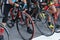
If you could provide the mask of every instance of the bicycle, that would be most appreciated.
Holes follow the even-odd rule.
[[[21,6],[21,3],[19,3],[20,4],[20,7],[19,7],[16,9],[16,7],[10,9],[10,17],[8,18],[8,21],[9,21],[9,18],[11,20],[10,23],[11,25],[9,25],[9,23],[7,22],[7,25],[11,26],[12,25],[11,23],[14,22],[14,25],[16,23],[17,30],[19,34],[23,40],[31,40],[33,37],[34,36],[34,23],[31,17],[26,11],[23,11],[22,6]],[[32,29],[33,33],[32,34],[27,33],[27,31],[26,31],[26,27],[28,27],[29,26]],[[16,15],[14,16],[14,11]],[[22,24],[22,22],[25,22]],[[23,16],[24,14],[25,16]],[[23,17],[25,17],[24,19]],[[26,37],[27,35],[28,37]],[[10,18],[10,17],[12,17]]]
[[[39,6],[39,2],[37,2],[37,8],[38,10],[34,11],[34,12],[39,11],[36,13],[36,15],[35,15],[35,24],[36,24],[36,26],[40,33],[41,32],[41,34],[45,35],[45,36],[51,36],[52,34],[54,34],[54,31],[55,31],[55,24],[54,24],[53,17],[52,17],[52,14],[49,13],[47,10],[49,10],[47,9],[47,10],[43,10],[41,11],[40,6]],[[54,28],[51,28],[49,26],[50,23],[49,23],[49,20],[50,20],[51,24],[53,24]],[[34,14],[33,12],[31,16]],[[47,18],[49,17],[50,19]],[[44,30],[46,31],[44,32]],[[35,6],[34,6],[35,7]],[[41,11],[41,12],[40,11]],[[42,26],[41,25],[42,25]],[[54,30],[54,31],[53,30]]]

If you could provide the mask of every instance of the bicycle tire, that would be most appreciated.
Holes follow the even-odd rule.
[[[30,27],[32,27],[33,33],[32,34],[27,33],[26,30],[25,31],[22,30],[22,32],[21,32],[21,28],[18,27],[22,27],[23,30],[23,27],[26,28],[20,24],[19,24],[18,19],[16,23],[17,30],[19,34],[23,40],[32,40],[33,37],[34,35],[34,23],[31,18],[29,14],[25,14],[30,19],[31,25]],[[26,34],[24,35],[24,33]],[[19,26],[18,26],[19,25]],[[27,35],[28,35],[28,36]],[[26,38],[27,37],[27,38]]]
[[[45,20],[45,23],[44,23],[41,21],[41,18],[37,18],[37,17],[39,17],[39,14],[37,14],[36,19],[39,19],[39,21],[38,22],[42,22],[42,24],[41,23],[39,24],[40,25],[40,24],[44,26],[39,28],[39,26],[38,27],[37,20],[34,21],[36,22],[36,26],[37,26],[38,31],[40,31],[42,33],[42,35],[45,35],[45,36],[50,36],[54,34],[54,32],[52,32],[48,26],[48,23],[47,22],[48,20]],[[51,21],[53,24],[54,25],[54,30],[55,30],[55,26],[52,15],[49,12],[46,11],[45,14],[48,15],[51,18]],[[49,30],[51,33],[49,33]],[[45,30],[45,32],[43,30]],[[46,29],[43,29],[46,28]],[[48,32],[47,29],[48,29]],[[45,23],[47,23],[45,24]],[[43,20],[44,21],[44,20]],[[45,26],[46,25],[46,26]],[[46,32],[46,33],[45,33]]]

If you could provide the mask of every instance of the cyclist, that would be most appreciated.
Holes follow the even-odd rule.
[[[54,18],[54,22],[56,22],[57,18],[57,14],[56,16],[57,12],[57,11],[54,5],[52,4],[55,4],[56,1],[54,0],[40,0],[40,7],[41,9],[45,9],[45,10],[49,7],[48,11],[53,14]],[[50,19],[48,23],[50,28],[54,28],[53,24],[51,24]],[[54,1],[55,1],[55,2],[54,3]],[[47,5],[47,6],[46,7],[46,5]]]
[[[8,17],[8,14],[11,8],[13,8],[13,6],[19,7],[19,4],[18,4],[14,2],[18,1],[20,2],[22,0],[5,0],[4,7],[3,15],[2,24],[5,28]],[[23,8],[26,8],[27,6],[27,1],[25,0],[23,0],[24,4]],[[32,32],[33,31],[29,28],[31,27],[27,27],[27,32],[31,34]]]

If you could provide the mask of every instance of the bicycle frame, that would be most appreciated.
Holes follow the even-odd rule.
[[[21,23],[23,19],[22,18],[22,14],[24,14],[28,17],[26,21],[28,27],[28,22],[29,20],[32,21],[33,31],[34,31],[34,21],[33,23],[31,16],[25,11],[27,10],[21,11],[18,9],[17,15],[15,19],[14,20],[14,16],[12,12],[13,8],[11,8],[10,11],[10,15],[12,16],[12,20],[18,21],[17,20],[19,17],[20,19]],[[32,40],[33,36],[34,32],[33,33],[31,38]]]

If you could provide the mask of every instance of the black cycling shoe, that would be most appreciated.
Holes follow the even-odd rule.
[[[27,27],[27,32],[30,34],[34,33],[33,32],[33,30],[29,27]]]

